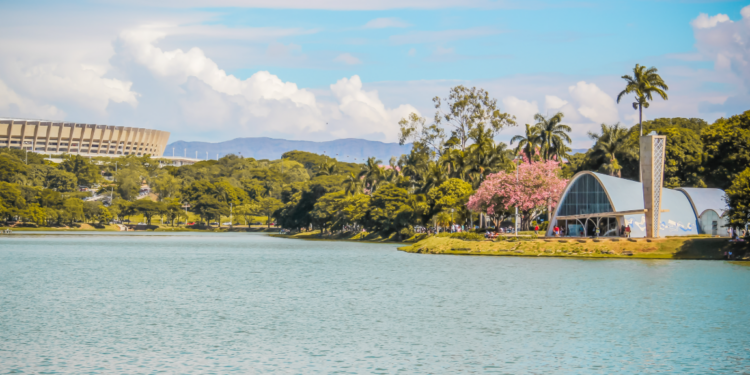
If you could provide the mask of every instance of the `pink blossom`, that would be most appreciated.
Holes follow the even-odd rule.
[[[549,203],[554,208],[558,203],[559,198],[567,184],[567,180],[560,177],[559,162],[550,160],[543,162],[526,162],[518,164],[518,181],[516,181],[516,172],[500,172],[488,175],[474,194],[469,199],[467,206],[472,212],[486,212],[492,216],[496,209],[501,209],[509,210],[516,206],[523,212],[544,211]]]

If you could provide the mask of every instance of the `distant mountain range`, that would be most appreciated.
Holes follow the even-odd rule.
[[[368,158],[374,156],[385,164],[393,157],[397,157],[410,152],[412,145],[408,144],[402,146],[397,143],[388,143],[358,139],[344,139],[322,142],[286,140],[263,137],[255,138],[238,138],[227,141],[214,143],[177,141],[167,145],[164,156],[184,156],[201,159],[214,159],[229,154],[240,155],[257,159],[279,159],[283,153],[296,150],[322,154],[335,158],[340,161],[353,162],[362,162]],[[585,153],[588,149],[573,149],[571,154],[579,153]]]
[[[185,156],[195,159],[197,151],[197,159],[214,159],[229,154],[240,155],[257,159],[279,159],[284,152],[296,150],[328,155],[340,161],[361,163],[368,158],[373,156],[386,163],[393,156],[398,157],[403,154],[409,153],[411,149],[411,144],[401,146],[397,143],[388,143],[358,139],[341,139],[332,141],[320,142],[287,140],[262,137],[256,138],[238,138],[227,141],[214,143],[206,142],[195,142],[177,141],[167,145],[163,156]]]

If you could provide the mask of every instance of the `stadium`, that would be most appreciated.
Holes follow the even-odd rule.
[[[107,156],[114,157],[128,155],[142,156],[147,154],[157,156],[163,155],[170,133],[158,130],[140,128],[39,120],[0,118],[0,148],[11,148],[31,151],[42,154],[55,155],[66,153],[87,156]]]

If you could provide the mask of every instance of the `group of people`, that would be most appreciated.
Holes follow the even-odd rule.
[[[555,237],[562,237],[571,235],[570,228],[561,228],[556,225],[553,229],[553,233]],[[629,225],[623,227],[622,225],[618,235],[630,238],[631,233],[631,229]],[[594,237],[599,237],[601,234],[600,228],[596,225],[594,228]],[[579,237],[585,237],[585,232],[583,227],[579,227]],[[534,229],[536,234],[538,234],[539,228],[537,224]]]

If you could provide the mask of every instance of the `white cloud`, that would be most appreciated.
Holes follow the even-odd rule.
[[[182,84],[190,77],[195,77],[206,83],[213,89],[219,92],[230,95],[240,95],[249,101],[266,100],[289,100],[300,106],[306,106],[315,107],[315,95],[303,89],[299,89],[296,84],[289,82],[283,82],[276,76],[266,71],[260,71],[243,81],[219,68],[217,64],[206,56],[200,48],[192,48],[186,52],[179,49],[171,51],[164,51],[153,45],[157,40],[166,36],[165,32],[145,27],[121,33],[120,38],[124,43],[124,52],[138,64],[147,68],[157,76],[173,80],[177,84]]]
[[[373,129],[377,129],[385,135],[385,139],[392,140],[397,139],[399,127],[397,123],[400,119],[405,117],[414,112],[419,114],[419,111],[411,105],[401,105],[393,109],[387,109],[380,99],[377,91],[364,91],[362,82],[359,76],[354,75],[350,79],[344,78],[330,86],[332,92],[339,102],[338,110],[344,115],[364,126],[372,125]]]
[[[693,27],[698,29],[709,28],[715,27],[718,23],[727,22],[732,22],[726,14],[718,14],[714,16],[709,17],[706,13],[702,13],[690,23]]]
[[[335,62],[344,63],[342,64],[351,65],[355,65],[363,63],[360,59],[354,56],[349,53],[342,53],[332,60]]]
[[[536,101],[532,101],[532,102],[519,99],[513,96],[504,97],[502,101],[506,112],[516,117],[516,121],[520,126],[525,128],[523,124],[528,124],[532,125],[537,121],[534,121],[534,115],[540,112]]]
[[[548,111],[558,110],[564,107],[564,106],[568,104],[568,101],[562,99],[556,96],[552,95],[545,95],[545,109]]]
[[[416,109],[406,104],[390,109],[381,102],[376,91],[365,91],[359,75],[342,79],[329,87],[336,102],[319,102],[313,92],[298,87],[295,83],[282,81],[279,77],[266,71],[257,72],[244,81],[225,72],[199,48],[166,50],[156,47],[155,42],[166,35],[163,29],[144,27],[121,33],[122,48],[118,50],[118,58],[133,62],[139,67],[146,67],[156,79],[173,88],[178,102],[179,116],[184,122],[179,128],[180,132],[200,131],[210,124],[212,133],[222,130],[232,131],[232,136],[273,135],[296,139],[330,139],[334,137],[368,137],[391,141],[397,140],[397,121]],[[345,52],[335,60],[348,64],[360,63],[359,59]]]
[[[746,88],[750,87],[750,6],[746,6],[741,10],[742,20],[738,22],[732,22],[726,15],[720,14],[712,17],[702,14],[695,19],[691,23],[696,41],[695,45],[699,53],[706,59],[714,61],[714,66],[717,71],[733,72],[743,80]]]
[[[606,123],[611,124],[616,123],[619,119],[618,111],[614,99],[603,91],[593,83],[588,84],[585,81],[581,81],[568,88],[571,95],[580,105],[578,108],[579,113],[592,121],[598,123]]]
[[[366,23],[363,27],[372,29],[391,28],[403,28],[411,26],[404,21],[397,18],[376,18]]]
[[[104,123],[115,125],[154,127],[172,132],[172,139],[217,141],[246,136],[273,136],[291,139],[328,140],[343,137],[376,139],[393,142],[397,140],[397,121],[417,109],[409,105],[384,106],[376,91],[366,89],[358,75],[343,79],[324,90],[308,90],[266,71],[259,71],[243,79],[229,73],[202,49],[189,44],[192,38],[246,40],[265,45],[268,49],[256,49],[259,55],[274,59],[305,58],[299,45],[276,42],[276,38],[307,32],[303,30],[262,28],[230,30],[223,26],[174,26],[180,23],[154,23],[145,26],[119,28],[107,37],[97,34],[89,41],[84,34],[71,38],[61,36],[56,42],[37,38],[34,43],[12,38],[0,38],[0,47],[7,52],[0,57],[0,115]],[[337,60],[348,64],[361,63],[354,55],[344,54]]]
[[[65,117],[65,113],[59,109],[52,105],[39,104],[27,98],[22,97],[10,88],[0,79],[0,112],[5,117],[41,119],[59,120]]]

